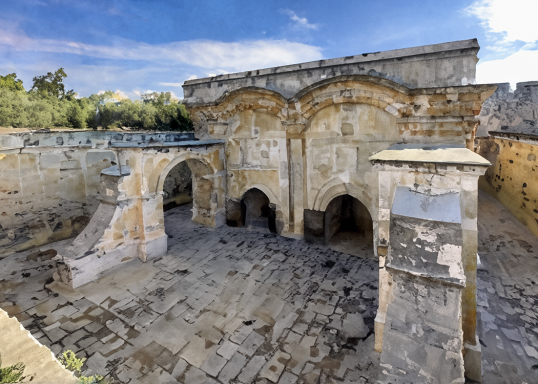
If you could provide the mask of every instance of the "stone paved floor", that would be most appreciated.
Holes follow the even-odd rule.
[[[483,383],[494,384],[538,383],[538,241],[515,217],[493,198],[485,193],[479,192],[479,244],[478,249],[481,262],[478,272],[478,298],[479,335],[482,348],[482,361]]]
[[[117,268],[105,277],[71,292],[47,289],[45,285],[52,275],[50,258],[53,254],[35,250],[14,255],[0,261],[0,307],[17,317],[26,328],[55,353],[70,349],[87,358],[86,372],[105,374],[119,383],[283,383],[374,383],[380,356],[373,351],[373,322],[377,305],[378,266],[375,260],[345,255],[320,246],[311,246],[300,241],[228,227],[213,229],[191,223],[189,207],[183,206],[167,212],[165,218],[169,241],[169,255],[146,263],[135,261]],[[61,250],[66,242],[40,247],[41,251],[54,247]]]
[[[68,348],[87,358],[86,372],[105,374],[119,383],[322,383],[374,383],[379,369],[379,356],[373,350],[373,320],[377,304],[377,262],[366,258],[351,257],[320,246],[311,246],[299,241],[248,231],[243,228],[207,228],[190,222],[188,208],[184,206],[167,212],[165,218],[169,239],[169,256],[146,263],[136,261],[118,268],[107,276],[72,292],[46,289],[45,285],[52,276],[49,248],[62,249],[68,242],[55,243],[36,250],[16,254],[0,260],[0,307],[19,319],[40,341],[57,353]],[[481,265],[478,274],[478,312],[484,383],[538,383],[538,240],[495,200],[485,194],[479,193],[479,250]]]

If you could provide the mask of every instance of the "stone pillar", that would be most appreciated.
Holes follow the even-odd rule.
[[[465,376],[477,382],[481,382],[481,347],[478,341],[477,330],[477,306],[476,297],[477,249],[478,239],[477,220],[478,198],[478,177],[483,174],[482,170],[479,172],[474,171],[469,167],[468,172],[461,177],[461,198],[460,203],[461,209],[463,238],[462,253],[463,266],[466,279],[466,285],[463,290],[462,301],[462,324],[464,340]]]
[[[386,303],[385,324],[383,331],[381,362],[383,369],[379,377],[379,383],[410,382],[448,383],[464,381],[463,334],[460,321],[462,292],[465,286],[465,275],[462,263],[462,251],[463,239],[460,210],[460,194],[453,191],[436,191],[416,185],[412,187],[397,186],[390,216],[390,245],[385,267],[392,280],[384,283],[388,288],[390,300]]]
[[[304,234],[304,224],[303,220],[304,214],[304,195],[303,150],[302,139],[289,139],[289,144],[288,148],[289,152],[290,186],[290,221],[293,222],[293,233],[298,234]]]
[[[377,252],[379,259],[379,305],[375,320],[375,349],[378,353],[382,351],[383,337],[387,307],[389,299],[391,282],[391,277],[385,267],[388,250],[390,226],[390,213],[392,184],[390,176],[392,172],[384,172],[382,171],[378,173],[379,187],[379,205],[378,228],[378,239]]]

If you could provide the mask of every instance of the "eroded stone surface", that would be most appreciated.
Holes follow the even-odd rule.
[[[26,253],[15,254],[0,261],[1,306],[56,353],[69,348],[88,359],[84,372],[106,374],[120,383],[157,383],[166,382],[195,383],[252,383],[260,379],[286,382],[307,382],[323,376],[325,382],[362,376],[375,383],[379,358],[373,349],[373,321],[377,304],[377,261],[337,253],[327,248],[269,234],[248,231],[243,228],[209,228],[192,222],[188,205],[165,212],[166,229],[169,236],[169,255],[143,263],[137,260],[118,267],[103,278],[72,291],[53,292],[44,286],[51,277],[50,261],[26,261]],[[22,264],[30,274],[32,278],[24,278],[19,270]],[[365,324],[351,325],[347,323],[360,316]]]
[[[380,359],[373,349],[373,318],[376,308],[377,262],[336,253],[326,248],[280,237],[227,227],[213,229],[192,223],[187,206],[168,211],[165,218],[167,231],[171,234],[169,255],[149,263],[134,262],[112,271],[110,275],[75,291],[52,291],[43,286],[51,276],[50,259],[27,259],[35,250],[10,256],[0,261],[0,306],[56,354],[69,347],[80,356],[87,356],[86,373],[106,373],[119,383],[168,382],[241,382],[241,378],[255,381],[269,360],[279,351],[290,356],[279,379],[282,383],[318,380],[323,383],[354,382],[376,382]],[[536,277],[538,241],[505,209],[491,197],[481,193],[479,202],[480,258],[478,281],[479,338],[482,349],[483,379],[484,383],[533,382],[537,366],[538,332],[536,306],[538,281]],[[202,339],[202,352],[211,351],[198,369],[181,357],[192,341]],[[359,315],[364,318],[368,333],[364,339],[346,340],[346,321]],[[204,370],[210,359],[218,360],[212,372],[212,378]],[[62,250],[63,242],[53,244],[56,249]],[[326,267],[329,260],[336,262],[332,267]]]

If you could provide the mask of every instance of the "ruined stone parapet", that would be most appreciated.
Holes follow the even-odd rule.
[[[2,368],[21,363],[25,365],[24,376],[26,376],[25,382],[64,384],[74,384],[79,382],[78,379],[59,362],[49,348],[43,345],[38,341],[20,324],[16,318],[10,318],[6,312],[0,309],[0,356]]]
[[[509,83],[504,83],[498,84],[498,89],[484,104],[479,116],[480,124],[477,134],[480,138],[489,136],[489,131],[495,131],[499,134],[506,133],[515,133],[527,135],[538,135],[538,81],[530,81],[517,83],[516,89],[512,91]]]
[[[262,88],[275,91],[287,98],[291,97],[299,91],[321,80],[339,76],[354,75],[368,75],[390,80],[410,88],[424,88],[446,86],[457,86],[475,83],[476,54],[480,48],[476,39],[467,40],[373,53],[366,53],[345,57],[229,74],[208,78],[188,80],[183,84],[185,98],[184,103],[190,105],[212,103],[225,94],[241,88],[251,87]]]

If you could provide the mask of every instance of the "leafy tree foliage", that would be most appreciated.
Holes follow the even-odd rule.
[[[25,91],[22,80],[18,79],[17,80],[17,76],[14,72],[5,76],[0,75],[0,88],[6,88],[13,91]]]
[[[49,72],[48,71],[47,75],[39,76],[33,78],[33,86],[31,91],[36,91],[40,93],[58,98],[62,98],[66,96],[74,96],[74,91],[72,90],[65,92],[65,86],[63,83],[64,78],[68,77],[63,68],[59,68],[55,73]]]
[[[24,127],[32,128],[67,127],[82,129],[87,128],[95,129],[100,126],[106,129],[126,127],[141,130],[155,130],[192,131],[192,122],[185,106],[172,96],[170,92],[162,93],[156,92],[142,95],[141,100],[131,100],[111,91],[80,98],[72,91],[66,92],[63,82],[66,75],[62,67],[54,73],[49,72],[47,75],[34,77],[34,84],[30,92],[25,91],[21,80],[17,80],[15,73],[0,77],[0,126]]]

